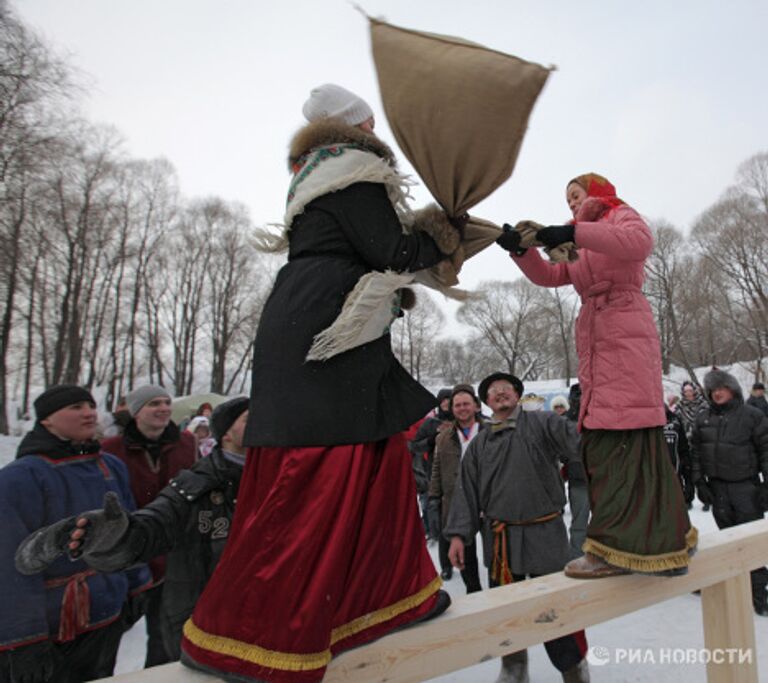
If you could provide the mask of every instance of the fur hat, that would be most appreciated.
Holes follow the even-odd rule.
[[[479,408],[480,402],[474,390],[474,388],[469,384],[463,383],[455,385],[451,391],[451,395],[450,397],[452,402],[454,396],[460,393],[465,393],[470,394]]]
[[[488,390],[491,384],[499,380],[505,380],[511,383],[519,397],[523,395],[524,389],[524,384],[520,379],[513,375],[502,372],[497,372],[488,376],[481,381],[478,389],[478,393],[483,403],[487,403]]]
[[[211,417],[211,427],[212,435],[220,445],[224,436],[228,432],[236,420],[248,409],[249,403],[248,397],[237,397],[220,404],[215,409]]]
[[[438,406],[443,400],[452,398],[452,388],[441,388],[437,394],[437,400]]]
[[[333,84],[324,84],[312,89],[308,100],[304,103],[302,111],[306,119],[310,122],[314,122],[320,119],[332,117],[340,119],[345,123],[352,126],[358,125],[373,117],[373,112],[368,104],[360,97],[340,86]]]
[[[733,393],[735,397],[743,398],[741,387],[738,381],[734,376],[723,370],[714,368],[704,376],[704,387],[706,396],[709,400],[713,391],[718,388],[727,388]]]
[[[82,402],[90,402],[94,408],[96,404],[92,395],[87,389],[76,385],[66,384],[59,384],[51,387],[38,396],[34,402],[34,407],[36,415],[38,421],[42,421],[50,415],[67,406]]]
[[[145,385],[135,389],[127,395],[126,402],[128,409],[132,417],[135,417],[138,412],[142,409],[145,404],[154,399],[159,397],[172,398],[166,389],[158,385]]]
[[[558,395],[552,399],[550,405],[552,409],[558,406],[562,406],[566,411],[570,409],[570,405],[567,398],[562,395]]]

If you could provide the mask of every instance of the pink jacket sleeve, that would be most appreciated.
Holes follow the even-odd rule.
[[[653,236],[647,225],[635,210],[627,206],[620,206],[610,213],[607,220],[596,222],[577,222],[575,228],[575,242],[578,247],[588,248],[592,251],[605,254],[622,260],[641,261],[645,259],[651,254],[653,247]]]
[[[572,283],[567,269],[566,264],[551,264],[544,261],[536,248],[529,248],[523,256],[512,256],[513,259],[530,281],[540,286],[551,287],[559,287]]]

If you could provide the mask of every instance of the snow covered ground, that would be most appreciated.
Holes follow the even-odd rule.
[[[704,661],[690,662],[692,652],[695,659],[700,659],[699,652],[704,646],[700,598],[695,595],[685,595],[587,629],[587,637],[591,649],[592,679],[595,683],[651,682],[666,683],[684,683],[706,680]],[[124,636],[119,653],[116,673],[127,673],[141,669],[144,659],[144,623],[142,619]],[[474,683],[484,681],[495,681],[499,666],[498,659],[431,680],[442,683]],[[542,645],[529,648],[531,683],[555,683],[563,680],[549,661]],[[768,681],[768,618],[755,616],[758,667],[761,680]],[[703,512],[698,501],[690,515],[701,535],[716,531],[716,526],[710,512]],[[13,459],[20,438],[0,436],[0,467]],[[459,575],[455,574],[444,586],[454,598],[464,595],[464,587]],[[631,650],[643,663],[627,662]],[[437,567],[437,546],[428,548]]]
[[[686,683],[706,680],[706,667],[699,654],[704,646],[701,601],[697,595],[688,594],[598,625],[586,630],[590,651],[592,682],[597,683]],[[122,639],[116,673],[127,673],[141,669],[144,656],[144,624],[143,619]],[[499,660],[494,660],[432,679],[433,683],[478,683],[495,681],[500,667]],[[531,683],[561,683],[562,678],[549,661],[542,644],[528,649]],[[754,616],[758,651],[755,655],[761,680],[768,681],[768,618]],[[717,530],[711,514],[703,512],[698,502],[691,512],[691,520],[703,535]],[[444,586],[455,599],[465,594],[463,582],[456,572]],[[437,568],[437,546],[428,548]],[[644,663],[628,663],[631,650],[633,656]],[[685,663],[686,659],[701,660]]]

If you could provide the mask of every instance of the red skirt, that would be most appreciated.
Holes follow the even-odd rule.
[[[320,681],[332,656],[346,649],[368,642],[426,615],[435,604],[441,583],[426,549],[423,528],[418,511],[410,457],[402,434],[397,434],[384,441],[348,446],[291,448],[262,447],[249,450],[230,536],[219,564],[184,628],[182,647],[187,663],[212,671],[276,682]]]

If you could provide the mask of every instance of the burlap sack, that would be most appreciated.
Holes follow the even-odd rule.
[[[461,216],[489,195],[510,177],[515,165],[532,108],[552,69],[457,38],[405,29],[369,17],[373,52],[385,114],[399,146],[435,199],[451,217]],[[464,229],[464,257],[469,258],[493,242],[500,233],[500,227],[488,221],[471,219]],[[445,265],[433,277],[447,285],[456,284],[457,278],[446,273]]]

